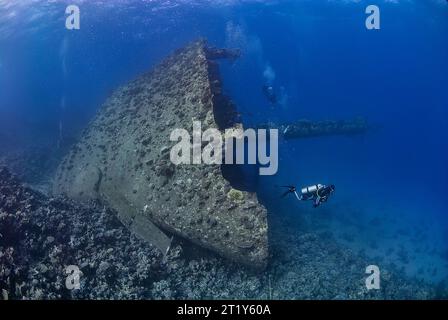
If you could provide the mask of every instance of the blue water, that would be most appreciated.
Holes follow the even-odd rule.
[[[278,175],[260,178],[257,193],[270,210],[270,216],[291,216],[299,222],[306,220],[312,228],[329,231],[337,236],[351,232],[355,240],[344,244],[356,250],[364,251],[375,262],[378,256],[383,256],[383,263],[401,263],[394,255],[385,256],[386,249],[404,246],[410,254],[411,262],[401,265],[406,273],[432,281],[440,281],[448,276],[448,217],[447,212],[448,164],[448,3],[444,1],[374,1],[381,8],[381,30],[367,30],[364,25],[366,6],[373,3],[362,1],[109,1],[104,3],[93,1],[71,1],[81,8],[81,30],[68,32],[64,27],[66,1],[0,1],[0,133],[7,132],[22,143],[37,138],[55,142],[61,136],[76,135],[86,124],[113,89],[144,72],[174,50],[199,37],[203,37],[216,46],[241,48],[244,55],[235,63],[223,62],[221,68],[226,91],[236,103],[246,126],[269,121],[288,121],[304,118],[313,120],[348,119],[361,116],[381,128],[363,136],[318,138],[280,142],[280,162]],[[292,184],[303,186],[317,183],[332,183],[336,185],[336,195],[320,209],[311,209],[309,203],[300,203],[292,199],[280,199],[277,185]],[[262,95],[261,86],[268,82],[274,86],[281,100],[273,109]],[[422,239],[414,234],[422,229],[426,235]]]

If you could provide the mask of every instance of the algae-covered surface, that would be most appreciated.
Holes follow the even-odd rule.
[[[53,189],[56,194],[63,194],[78,200],[98,199],[117,211],[124,224],[150,242],[155,244],[164,252],[169,248],[169,239],[152,224],[154,223],[162,229],[187,239],[231,259],[255,268],[265,268],[268,256],[267,221],[265,208],[259,204],[255,194],[240,191],[236,200],[226,195],[232,191],[230,182],[223,178],[220,165],[174,165],[170,159],[170,149],[176,143],[169,141],[172,128],[192,128],[192,121],[201,121],[204,127],[225,130],[228,126],[220,127],[220,116],[225,118],[225,110],[230,103],[222,96],[220,80],[216,62],[208,58],[212,49],[208,49],[205,41],[197,41],[178,51],[148,73],[117,90],[102,107],[95,119],[59,167]]]

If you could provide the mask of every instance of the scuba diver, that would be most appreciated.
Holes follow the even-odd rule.
[[[262,91],[268,101],[273,105],[277,103],[277,97],[274,90],[273,86],[265,84],[262,88]]]
[[[293,193],[299,201],[303,201],[312,200],[313,202],[313,207],[315,208],[319,206],[323,203],[327,201],[329,197],[335,190],[335,186],[333,185],[326,186],[321,184],[319,184],[306,187],[301,189],[301,194],[299,195],[295,186],[280,186],[288,189],[286,192],[282,194],[282,198],[286,196],[291,193]]]

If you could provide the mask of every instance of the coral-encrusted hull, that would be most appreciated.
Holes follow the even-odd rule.
[[[202,120],[203,130],[210,128],[224,129],[231,121],[232,105],[222,96],[217,66],[210,58],[223,57],[221,50],[214,55],[203,41],[198,41],[172,55],[153,70],[118,90],[108,99],[82,137],[58,168],[53,189],[55,193],[62,193],[77,199],[100,199],[116,210],[125,225],[162,249],[169,245],[169,239],[152,225],[153,223],[165,230],[183,237],[237,262],[259,269],[266,267],[268,254],[267,217],[266,209],[259,204],[255,194],[232,190],[229,182],[223,178],[220,165],[173,165],[169,158],[169,150],[174,143],[168,139],[173,128],[192,130],[192,120]]]

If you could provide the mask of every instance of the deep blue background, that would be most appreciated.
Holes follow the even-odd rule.
[[[221,63],[226,90],[238,105],[245,123],[249,125],[271,120],[284,121],[306,118],[314,120],[352,118],[363,115],[371,123],[381,125],[382,129],[362,137],[337,137],[280,142],[280,168],[277,176],[260,178],[259,195],[275,215],[300,215],[308,206],[290,199],[280,201],[276,184],[296,184],[300,186],[317,183],[334,183],[337,188],[336,197],[325,206],[328,213],[337,216],[342,207],[353,207],[368,210],[382,204],[388,204],[387,215],[399,214],[389,208],[400,208],[400,224],[412,230],[413,217],[434,217],[434,233],[442,231],[446,246],[439,249],[448,253],[448,217],[447,213],[448,169],[448,89],[448,4],[435,1],[418,1],[393,3],[377,2],[381,9],[381,30],[369,31],[364,27],[366,2],[289,1],[265,3],[250,2],[231,5],[218,4],[203,6],[185,4],[181,5],[136,2],[132,5],[124,5],[111,1],[108,6],[91,2],[81,4],[81,31],[67,31],[64,27],[65,3],[43,3],[30,6],[0,2],[0,132],[7,132],[19,140],[40,137],[56,141],[61,120],[65,136],[76,135],[114,88],[144,72],[173,50],[198,37],[205,37],[212,45],[240,47],[243,51],[241,59],[234,63]],[[267,81],[262,74],[268,65],[275,71],[274,87],[286,97],[283,104],[272,108],[263,97],[260,87]]]

